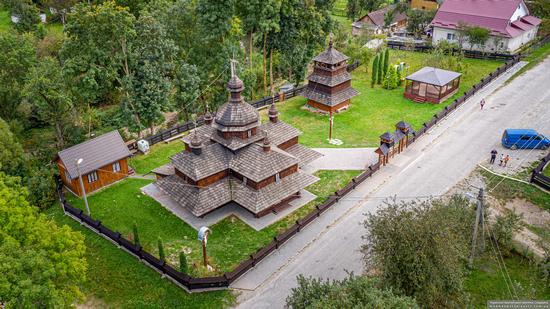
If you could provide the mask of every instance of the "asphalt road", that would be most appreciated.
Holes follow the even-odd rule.
[[[401,200],[441,195],[474,170],[477,164],[488,159],[489,151],[498,145],[504,128],[534,128],[550,137],[550,58],[505,86],[504,83],[522,63],[493,82],[421,138],[402,154],[395,158],[372,178],[368,180],[330,210],[233,284],[232,288],[240,292],[238,308],[282,308],[292,287],[296,286],[296,276],[300,274],[316,277],[340,279],[346,276],[346,271],[361,273],[363,269],[359,250],[365,230],[361,223],[364,219],[364,213],[375,211],[386,197],[394,196]],[[487,102],[483,111],[479,110],[479,101],[484,97]],[[521,149],[514,154],[521,160]]]

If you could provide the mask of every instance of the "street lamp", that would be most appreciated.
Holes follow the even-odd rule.
[[[90,211],[89,206],[87,200],[86,194],[83,183],[82,178],[82,177],[79,166],[83,162],[83,158],[80,158],[76,160],[76,166],[79,179],[79,181],[81,189],[83,195],[84,201],[86,207],[87,215],[90,216]]]

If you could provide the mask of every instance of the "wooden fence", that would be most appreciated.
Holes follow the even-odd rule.
[[[82,210],[74,207],[66,201],[62,187],[62,181],[57,177],[57,191],[65,214],[71,217],[98,234],[122,248],[143,262],[179,285],[190,291],[200,291],[222,289],[228,288],[230,284],[254,267],[270,254],[299,232],[333,206],[343,197],[369,178],[382,167],[377,163],[370,166],[358,176],[352,179],[346,186],[330,195],[324,202],[300,219],[295,221],[294,225],[275,236],[269,244],[259,249],[238,265],[235,269],[220,276],[196,278],[180,272],[170,265],[152,255],[122,236],[119,232],[114,231],[105,226],[98,220],[84,214]],[[416,131],[408,141],[408,145],[413,143],[432,127],[490,82],[499,76],[519,61],[519,56],[510,60],[482,79],[462,96],[438,113],[434,115],[430,121],[424,123],[420,129]],[[534,171],[536,181],[541,181],[545,185],[550,185],[550,179],[540,173],[550,158],[550,153]],[[157,134],[153,136],[158,138],[162,138],[162,135]]]
[[[493,53],[486,53],[478,51],[468,50],[463,50],[464,57],[471,58],[480,59],[503,60],[507,61],[514,58],[516,56],[511,54]],[[408,44],[401,42],[389,41],[387,43],[387,47],[392,49],[403,50],[409,50],[423,52],[428,52],[432,50],[434,46],[428,45]],[[458,52],[460,50],[453,50],[454,52]]]
[[[535,184],[547,190],[550,190],[550,177],[544,175],[543,172],[545,168],[550,162],[550,153],[548,153],[541,161],[537,166],[532,172],[530,182]]]

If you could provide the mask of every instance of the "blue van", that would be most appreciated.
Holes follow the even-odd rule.
[[[530,129],[506,129],[503,134],[502,139],[502,145],[507,148],[514,149],[548,149],[550,146],[550,141],[548,138],[534,130]]]

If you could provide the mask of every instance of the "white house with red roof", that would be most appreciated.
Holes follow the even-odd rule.
[[[486,43],[484,47],[475,46],[473,49],[482,50],[489,52],[503,52],[514,53],[524,45],[535,38],[541,20],[529,14],[529,10],[523,0],[446,0],[440,7],[435,16],[431,24],[433,27],[433,43],[435,44],[442,40],[458,43],[460,34],[458,30],[463,23],[469,26],[479,26],[490,30],[490,38]],[[467,41],[461,46],[465,49],[472,49],[472,47]]]

